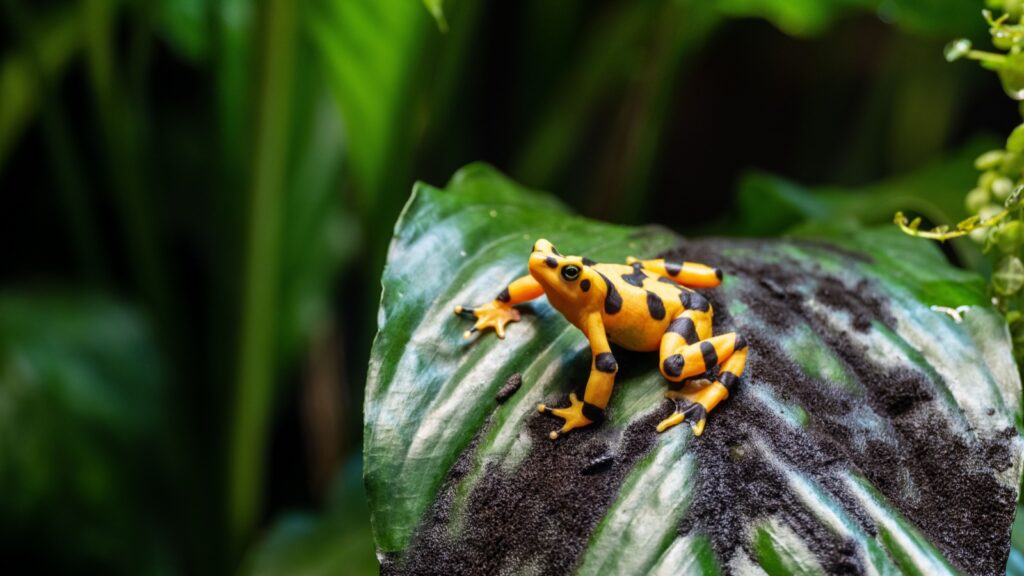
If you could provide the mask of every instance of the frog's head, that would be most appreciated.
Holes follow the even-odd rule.
[[[575,256],[562,256],[550,241],[541,238],[534,245],[529,260],[529,272],[543,287],[549,298],[553,293],[562,299],[570,301],[579,299],[587,295],[595,281],[596,273],[589,267],[594,263],[586,258]]]

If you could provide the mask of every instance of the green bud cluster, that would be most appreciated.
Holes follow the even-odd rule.
[[[944,52],[946,60],[950,62],[964,58],[979,61],[983,67],[996,71],[1000,78],[1005,92],[1016,101],[1024,101],[1024,50],[1024,25],[1021,21],[1021,7],[1024,3],[1020,0],[999,1],[1004,10],[1003,15],[996,19],[989,10],[984,10],[983,15],[988,23],[993,46],[1004,53],[975,50],[969,40],[963,38],[954,40],[947,45]]]
[[[1006,316],[1013,336],[1015,351],[1019,360],[1024,360],[1024,263],[1021,258],[1024,241],[1024,207],[1021,202],[1024,191],[1024,122],[1011,131],[1004,148],[985,152],[975,160],[975,167],[980,173],[975,187],[965,195],[965,208],[970,216],[954,226],[944,225],[928,230],[920,230],[920,218],[909,220],[901,213],[896,214],[896,223],[908,234],[942,241],[966,235],[980,244],[993,261],[990,291],[993,301]],[[967,59],[978,61],[983,67],[997,72],[1006,95],[1019,102],[1020,111],[1024,117],[1024,0],[987,0],[988,7],[1002,11],[1002,15],[996,19],[988,9],[983,11],[996,52],[975,50],[968,39],[956,39],[945,47],[945,56],[948,61]]]

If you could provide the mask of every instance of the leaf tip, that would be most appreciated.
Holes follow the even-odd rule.
[[[448,25],[443,8],[443,0],[423,0],[424,5],[434,19],[440,32],[445,35],[448,31]]]

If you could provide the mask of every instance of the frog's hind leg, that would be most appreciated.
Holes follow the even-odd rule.
[[[639,265],[641,269],[651,274],[664,277],[684,286],[695,288],[712,288],[718,286],[722,279],[722,271],[704,264],[693,262],[658,259],[640,260],[629,256],[627,264],[635,267]]]
[[[718,376],[713,382],[689,383],[679,390],[668,390],[665,396],[674,401],[676,407],[674,413],[657,425],[657,431],[662,432],[688,419],[695,435],[700,437],[705,426],[707,413],[730,395],[737,385],[745,367],[748,349],[745,345],[737,350],[722,364]],[[742,342],[743,337],[737,337]]]
[[[720,365],[720,369],[715,381],[703,386],[690,382],[679,390],[669,390],[665,395],[676,403],[676,412],[658,424],[657,430],[662,432],[686,420],[690,422],[695,434],[699,436],[703,430],[707,413],[729,396],[744,371],[747,354],[747,346],[741,335],[730,333],[706,338],[710,325],[710,319],[705,320],[708,326],[702,334],[697,331],[695,320],[702,320],[698,314],[696,319],[692,310],[687,310],[674,319],[663,337],[661,345],[661,371],[669,381],[678,382],[706,372]]]

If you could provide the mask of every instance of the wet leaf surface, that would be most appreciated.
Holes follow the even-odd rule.
[[[1005,567],[1021,462],[1020,384],[1004,321],[989,308],[981,279],[950,267],[935,246],[891,230],[854,232],[828,242],[802,240],[774,241],[684,240],[661,228],[632,229],[581,219],[548,197],[522,189],[484,165],[469,165],[442,190],[419,184],[397,226],[383,280],[384,290],[366,397],[365,474],[377,544],[385,573],[719,573],[758,567],[771,574],[852,571],[881,573],[997,573]],[[695,439],[684,425],[658,435],[653,426],[670,412],[655,354],[616,352],[621,367],[606,422],[551,442],[546,436],[558,423],[536,412],[536,402],[560,403],[585,381],[590,359],[585,339],[542,299],[523,307],[523,321],[510,326],[503,342],[488,333],[463,342],[464,320],[450,314],[454,305],[484,303],[509,281],[526,272],[526,255],[536,237],[550,238],[561,251],[607,261],[666,253],[719,266],[727,273],[722,287],[702,291],[715,305],[715,332],[737,330],[749,340],[752,353],[739,390],[710,415],[704,435]],[[499,404],[495,397],[516,373],[522,384]],[[962,307],[959,321],[942,310]]]

